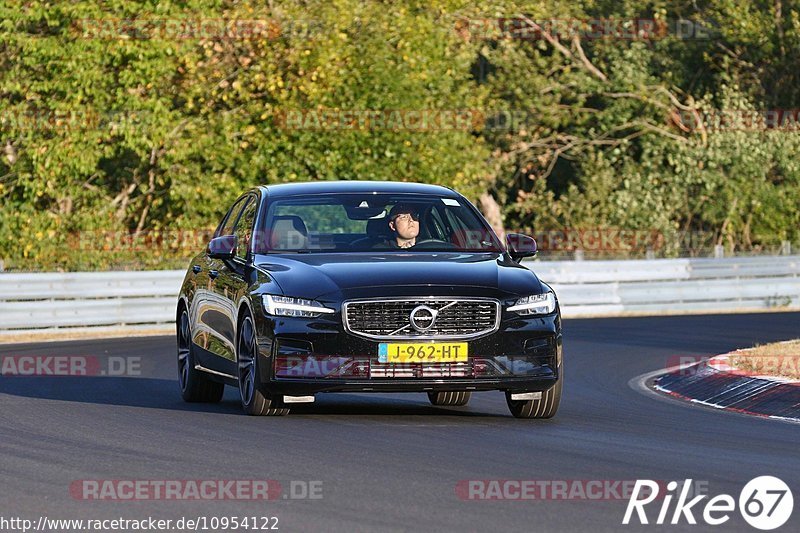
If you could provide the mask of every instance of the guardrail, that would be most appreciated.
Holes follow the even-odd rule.
[[[136,272],[46,273],[0,273],[0,332],[49,328],[60,328],[165,324],[174,321],[178,291],[185,272],[181,271],[142,271]]]
[[[631,314],[655,314],[689,312],[725,312],[741,310],[800,309],[800,255],[746,258],[601,261],[528,261],[524,263],[555,289],[559,297],[564,317]],[[174,319],[177,292],[184,275],[184,271],[144,271],[140,272],[54,273],[0,273],[0,335],[23,331],[65,328],[153,325],[169,330]]]
[[[774,256],[718,259],[685,259],[563,262],[529,261],[524,263],[553,287],[562,303],[563,315],[570,317],[618,314],[650,314],[780,309],[792,310],[800,308],[800,256]]]

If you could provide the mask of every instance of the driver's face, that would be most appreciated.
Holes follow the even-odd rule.
[[[411,214],[403,213],[395,217],[393,221],[389,223],[390,228],[397,233],[398,237],[402,239],[413,239],[417,237],[419,233],[419,221],[414,219]]]

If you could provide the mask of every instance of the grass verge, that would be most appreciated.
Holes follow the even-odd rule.
[[[748,349],[737,350],[730,355],[731,364],[749,373],[773,376],[790,379],[800,380],[800,339],[793,340],[756,346]]]

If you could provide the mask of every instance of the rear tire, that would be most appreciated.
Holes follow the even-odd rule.
[[[436,406],[466,406],[471,397],[471,392],[467,391],[446,391],[444,392],[428,392],[428,396],[431,403]]]
[[[195,361],[190,322],[187,310],[184,307],[177,321],[178,365],[179,383],[183,400],[189,402],[217,403],[222,399],[224,391],[224,384],[212,380],[201,372],[195,369]]]
[[[558,410],[562,394],[563,382],[563,373],[556,384],[551,389],[542,392],[541,398],[537,400],[511,400],[511,393],[507,391],[506,396],[507,405],[512,415],[516,418],[541,419],[552,418]]]
[[[257,339],[252,319],[248,314],[241,320],[237,345],[237,358],[239,389],[243,408],[246,414],[254,416],[281,416],[289,414],[289,410],[279,399],[273,398],[266,394],[260,379],[260,374]]]

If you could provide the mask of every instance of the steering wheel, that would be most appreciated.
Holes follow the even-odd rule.
[[[455,249],[458,247],[456,245],[447,241],[436,239],[431,238],[416,242],[413,248],[432,248],[443,247],[447,249]]]
[[[378,244],[385,242],[386,238],[379,236],[369,236],[360,238],[348,244],[348,248],[352,250],[356,250],[362,248],[372,248]]]

